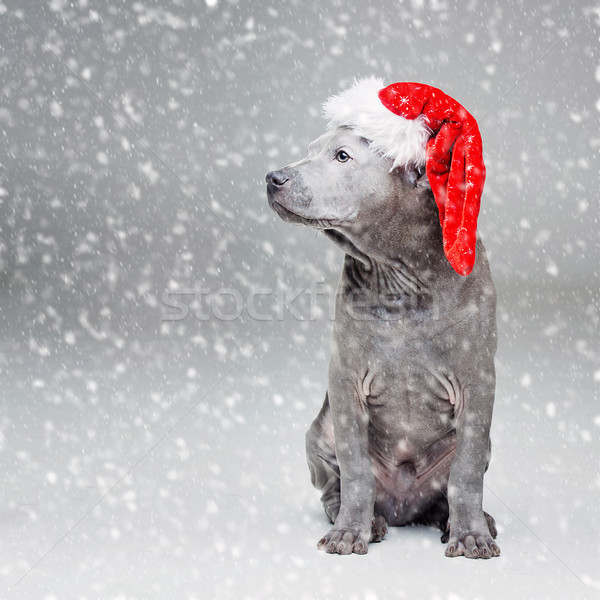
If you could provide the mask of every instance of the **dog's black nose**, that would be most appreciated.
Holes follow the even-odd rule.
[[[285,173],[281,171],[274,171],[267,174],[266,179],[267,184],[278,186],[283,186],[289,179]]]

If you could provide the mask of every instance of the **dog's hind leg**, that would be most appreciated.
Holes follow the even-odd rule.
[[[333,524],[339,512],[341,500],[340,472],[335,451],[335,441],[329,405],[328,395],[326,394],[324,403],[319,414],[306,434],[306,444],[307,460],[311,475],[311,481],[314,487],[321,492],[321,499],[326,514]]]

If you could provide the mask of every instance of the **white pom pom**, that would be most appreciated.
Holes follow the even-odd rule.
[[[393,167],[411,165],[423,168],[426,157],[426,145],[431,133],[425,115],[420,115],[414,120],[407,119],[393,113],[382,104],[377,94],[385,86],[382,79],[374,77],[355,80],[353,86],[337,95],[330,97],[323,105],[323,116],[329,121],[328,128],[347,127],[371,142],[371,148],[394,161]]]

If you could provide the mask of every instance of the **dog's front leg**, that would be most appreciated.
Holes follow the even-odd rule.
[[[372,539],[372,528],[375,529],[373,514],[375,495],[375,480],[368,451],[368,436],[369,416],[368,407],[359,394],[355,383],[349,379],[337,376],[334,369],[330,369],[329,388],[328,390],[334,430],[336,456],[339,467],[341,483],[341,501],[340,508],[333,527],[318,543],[318,548],[330,553],[347,554],[354,553],[365,554],[369,543]]]
[[[464,405],[458,410],[456,429],[456,455],[450,471],[448,487],[449,515],[449,540],[445,556],[465,556],[469,558],[489,558],[500,555],[500,549],[492,537],[485,514],[482,509],[483,479],[489,460],[489,435],[494,397],[494,384],[489,385],[471,386],[465,388],[462,393]]]

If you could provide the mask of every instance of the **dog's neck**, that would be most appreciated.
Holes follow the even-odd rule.
[[[364,293],[375,299],[383,305],[394,304],[399,302],[413,306],[422,305],[425,300],[431,296],[431,291],[429,283],[421,278],[414,269],[410,267],[399,258],[393,261],[382,261],[363,256],[359,259],[348,252],[345,259],[344,272],[349,285],[357,292]]]
[[[355,245],[346,235],[334,230],[325,230],[325,235],[334,242],[346,253],[345,270],[346,276],[353,289],[360,290],[390,301],[404,301],[411,305],[422,304],[424,300],[435,294],[435,288],[452,286],[452,281],[456,278],[443,253],[441,238],[441,232],[436,231],[437,224],[421,230],[422,238],[401,238],[400,247],[394,247],[392,241],[386,241],[385,237],[365,240],[365,251]],[[427,244],[422,240],[429,237]]]

